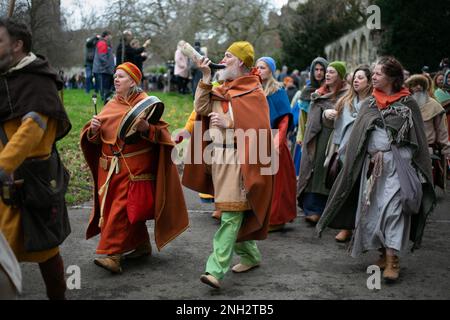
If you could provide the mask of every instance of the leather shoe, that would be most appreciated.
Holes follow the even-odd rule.
[[[399,277],[400,269],[399,258],[396,256],[392,256],[386,255],[386,267],[383,272],[383,277],[385,281],[391,283],[397,281]]]
[[[335,239],[336,241],[341,243],[346,242],[350,240],[352,235],[352,231],[348,230],[342,230],[336,235]]]
[[[232,272],[237,273],[242,273],[247,272],[255,268],[259,267],[259,264],[248,266],[250,265],[246,265],[239,263],[232,268]]]
[[[151,256],[152,252],[152,248],[150,242],[146,242],[139,246],[132,252],[124,256],[124,259],[129,260],[137,259],[142,257]]]
[[[94,261],[95,264],[113,273],[118,274],[122,273],[122,269],[120,263],[121,259],[121,255],[110,255],[104,258],[96,258]]]
[[[219,280],[215,278],[215,277],[210,274],[203,274],[200,278],[201,282],[202,282],[216,289],[220,289],[221,286]]]
[[[305,220],[310,223],[314,225],[317,224],[320,219],[320,215],[311,215],[309,216],[305,216]]]

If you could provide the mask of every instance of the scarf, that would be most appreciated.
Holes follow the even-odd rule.
[[[315,92],[321,96],[323,96],[329,93],[331,93],[331,92],[328,86],[325,85],[321,87]]]
[[[400,91],[392,95],[388,95],[382,91],[375,89],[374,88],[373,95],[375,98],[377,106],[379,110],[383,110],[387,108],[388,106],[404,97],[410,96],[410,92],[407,88],[402,88]]]

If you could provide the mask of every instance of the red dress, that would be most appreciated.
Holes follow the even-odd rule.
[[[127,213],[127,204],[129,185],[130,170],[132,175],[139,176],[146,174],[156,175],[157,156],[153,152],[157,151],[149,141],[142,139],[136,144],[130,145],[126,145],[122,152],[125,156],[132,153],[151,148],[153,150],[128,158],[119,157],[119,164],[120,172],[114,175],[110,182],[104,208],[104,223],[101,230],[101,235],[97,250],[97,254],[117,254],[127,252],[133,250],[138,246],[149,241],[149,236],[145,222],[130,223]],[[102,144],[102,159],[108,159],[108,164],[110,164],[113,155],[109,144]],[[103,186],[107,179],[108,171],[101,168],[98,171],[98,185]],[[101,195],[98,201],[102,202],[103,198]]]
[[[297,215],[296,196],[296,176],[293,162],[287,143],[287,131],[289,120],[289,118],[286,114],[280,121],[278,125],[280,141],[279,148],[279,170],[275,177],[274,188],[274,192],[272,202],[270,225],[282,225],[295,219]]]

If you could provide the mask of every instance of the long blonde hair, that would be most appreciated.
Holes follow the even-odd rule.
[[[353,86],[356,75],[359,70],[364,72],[368,82],[367,88],[363,90],[359,95],[363,98],[369,96],[373,89],[372,78],[372,73],[370,69],[367,65],[360,66],[354,71],[352,79],[351,87],[344,96],[340,98],[336,104],[335,108],[338,114],[341,115],[345,106],[347,105],[351,111],[355,111],[355,107],[353,104],[354,100],[358,95]]]
[[[274,78],[272,72],[264,85],[263,83],[264,94],[265,92],[266,97],[271,95],[278,91],[279,89],[283,87],[283,84],[279,82]]]

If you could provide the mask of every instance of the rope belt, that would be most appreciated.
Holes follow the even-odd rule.
[[[119,158],[120,155],[123,158],[132,179],[136,179],[138,177],[133,176],[124,158],[131,158],[131,157],[143,154],[152,150],[152,148],[145,148],[147,149],[140,150],[136,152],[126,154],[122,154],[122,152],[119,152],[113,156],[108,156],[103,154],[104,157],[111,159],[111,162],[106,181],[103,186],[99,189],[98,194],[103,197],[101,205],[100,212],[99,228],[101,228],[104,222],[104,208],[107,196],[110,183],[113,175],[120,173]]]

